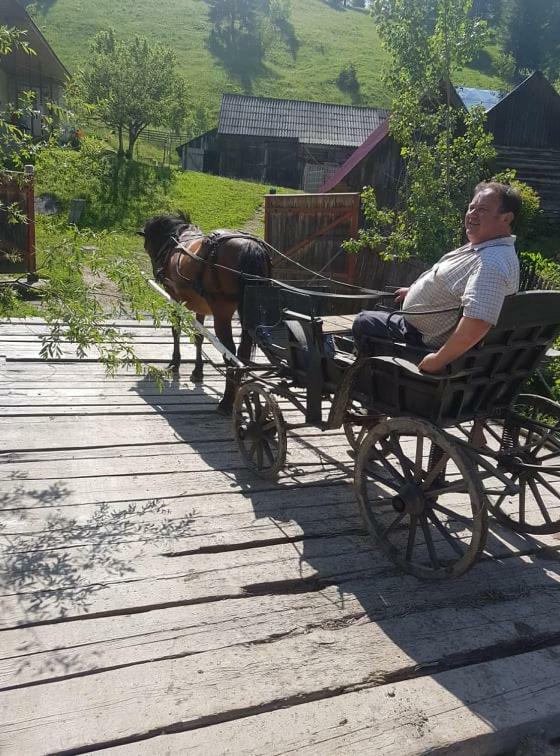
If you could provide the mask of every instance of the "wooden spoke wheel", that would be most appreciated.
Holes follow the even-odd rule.
[[[276,477],[286,463],[287,439],[284,420],[276,399],[264,388],[256,383],[249,383],[240,387],[236,396],[233,409],[233,424],[234,434],[241,454],[248,467],[264,478],[271,479]]]
[[[487,530],[487,514],[483,490],[474,464],[467,452],[435,426],[426,421],[410,418],[393,418],[379,424],[370,431],[361,445],[356,462],[354,485],[362,515],[371,534],[393,562],[409,573],[424,579],[442,579],[461,575],[473,565],[484,548]]]
[[[361,444],[373,426],[382,420],[385,416],[370,416],[364,415],[362,418],[359,413],[348,412],[347,418],[343,424],[343,429],[347,440],[350,446],[353,450],[358,451]]]
[[[546,398],[534,395],[520,395],[509,414],[499,423],[488,421],[485,428],[488,441],[499,448],[498,470],[518,488],[518,493],[510,493],[498,484],[496,491],[487,491],[489,508],[496,519],[518,532],[536,534],[552,534],[560,531],[560,404]]]

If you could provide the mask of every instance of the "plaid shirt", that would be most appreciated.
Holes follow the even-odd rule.
[[[473,245],[469,243],[445,255],[431,268],[420,276],[411,286],[403,304],[403,310],[407,312],[405,320],[420,331],[425,345],[437,349],[445,343],[455,328],[461,316],[482,320],[493,325],[497,323],[505,296],[517,293],[519,286],[519,264],[514,245],[515,236],[507,236]],[[456,307],[455,311],[430,315],[414,315],[409,312],[443,309]]]

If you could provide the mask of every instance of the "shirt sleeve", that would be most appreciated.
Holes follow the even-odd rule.
[[[482,320],[493,325],[497,324],[508,288],[504,274],[495,266],[482,260],[480,265],[470,276],[461,299],[463,308],[463,315],[470,318]]]

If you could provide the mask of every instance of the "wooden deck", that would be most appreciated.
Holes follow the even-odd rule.
[[[355,506],[351,462],[343,434],[304,430],[289,441],[288,469],[276,485],[259,480],[242,466],[228,421],[214,414],[223,380],[211,367],[204,387],[189,385],[190,365],[161,395],[151,381],[123,372],[109,379],[94,357],[76,362],[69,347],[62,362],[38,360],[42,323],[17,321],[0,326],[1,469],[0,753],[18,755],[107,751],[117,754],[423,754],[431,751],[458,754],[496,754],[515,750],[523,736],[560,737],[560,539],[521,537],[492,523],[485,557],[458,581],[431,585],[402,574],[368,541]],[[168,331],[130,322],[139,354],[147,360],[166,362],[172,349]]]

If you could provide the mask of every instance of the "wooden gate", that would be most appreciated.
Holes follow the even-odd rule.
[[[359,227],[360,205],[360,193],[314,194],[267,195],[265,199],[265,240],[292,260],[312,270],[345,282],[354,282],[357,259],[355,254],[345,252],[341,246],[342,242],[356,235]],[[279,256],[273,259],[273,276],[278,279],[310,282],[314,276]]]
[[[25,173],[3,172],[0,175],[0,273],[9,273],[26,272],[33,275],[36,270],[35,243],[34,187],[33,176],[33,166],[26,166]],[[28,221],[13,223],[9,222],[9,214],[1,206],[16,205],[25,216]]]

